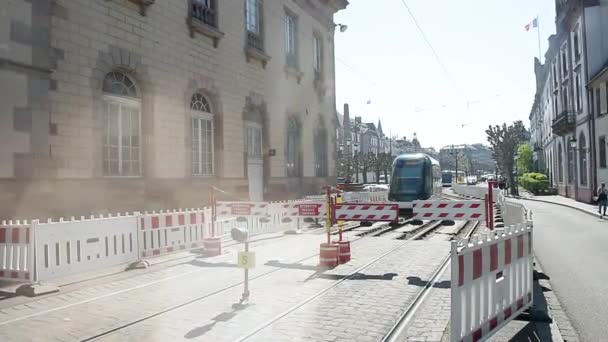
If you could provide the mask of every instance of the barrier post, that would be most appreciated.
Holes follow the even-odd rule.
[[[331,244],[331,239],[330,234],[332,222],[332,217],[331,213],[333,210],[331,203],[331,190],[330,192],[331,187],[327,185],[326,189],[327,199],[327,213],[326,226],[327,244]]]
[[[210,189],[211,212],[211,237],[215,237],[216,225],[216,202],[214,190],[214,189],[213,185]]]
[[[486,222],[486,227],[489,227],[489,208],[488,197],[487,193],[484,197],[485,208]]]
[[[339,230],[339,241],[342,241],[343,239],[343,224],[344,222],[340,220],[340,221],[337,222]],[[341,194],[337,194],[336,202],[337,204],[341,204],[343,202]]]

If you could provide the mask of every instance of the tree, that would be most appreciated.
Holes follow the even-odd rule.
[[[519,146],[518,153],[519,156],[517,162],[517,167],[519,175],[531,172],[532,166],[532,150],[531,146],[527,143],[526,143]]]
[[[360,172],[362,173],[363,183],[367,183],[368,182],[367,177],[367,173],[373,166],[375,162],[373,158],[371,156],[374,154],[360,152],[354,157],[357,158],[357,163],[356,163],[358,167]]]
[[[491,149],[494,155],[501,174],[508,179],[511,189],[511,194],[515,195],[516,193],[513,170],[514,166],[514,158],[515,152],[519,144],[527,140],[528,134],[524,126],[522,121],[515,121],[514,123],[508,126],[505,122],[501,125],[489,126],[486,131],[488,142],[490,143]]]

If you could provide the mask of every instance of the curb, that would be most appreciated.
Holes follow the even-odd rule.
[[[530,198],[511,196],[506,197],[508,198],[512,198],[520,200],[525,200],[544,203],[553,204],[579,211],[580,212],[591,216],[596,218],[599,216],[596,214],[588,211],[584,209],[572,206],[566,204],[560,203],[544,200]]]

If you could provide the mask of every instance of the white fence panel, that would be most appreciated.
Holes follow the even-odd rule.
[[[0,279],[4,279],[18,281],[33,281],[33,247],[32,226],[38,222],[34,220],[30,225],[26,222],[14,221],[3,221],[0,227]]]
[[[203,239],[206,235],[205,223],[210,217],[205,215],[204,209],[192,209],[190,210],[182,210],[162,213],[147,213],[139,215],[138,220],[139,248],[139,256],[144,257],[162,255],[172,253],[189,249],[201,247]]]
[[[501,235],[490,234],[489,239],[484,234],[480,240],[469,244],[459,249],[456,241],[452,242],[451,263],[452,274],[451,293],[451,341],[477,341],[486,339],[526,309],[531,306],[533,298],[533,263],[532,232],[531,223],[508,227]]]
[[[38,281],[42,281],[77,273],[98,270],[102,268],[136,261],[138,252],[137,229],[137,216],[131,216],[96,218],[55,222],[41,223],[35,226],[36,248],[36,270]]]

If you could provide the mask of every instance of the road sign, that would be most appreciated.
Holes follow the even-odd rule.
[[[255,253],[253,252],[249,252],[243,251],[238,253],[238,258],[237,263],[240,268],[248,269],[256,267],[255,266]]]
[[[300,203],[302,204],[298,204],[298,216],[313,217],[319,216],[321,213],[321,207],[324,205],[320,203]]]
[[[264,202],[217,202],[217,212],[218,216],[266,216],[268,212],[268,203]]]

